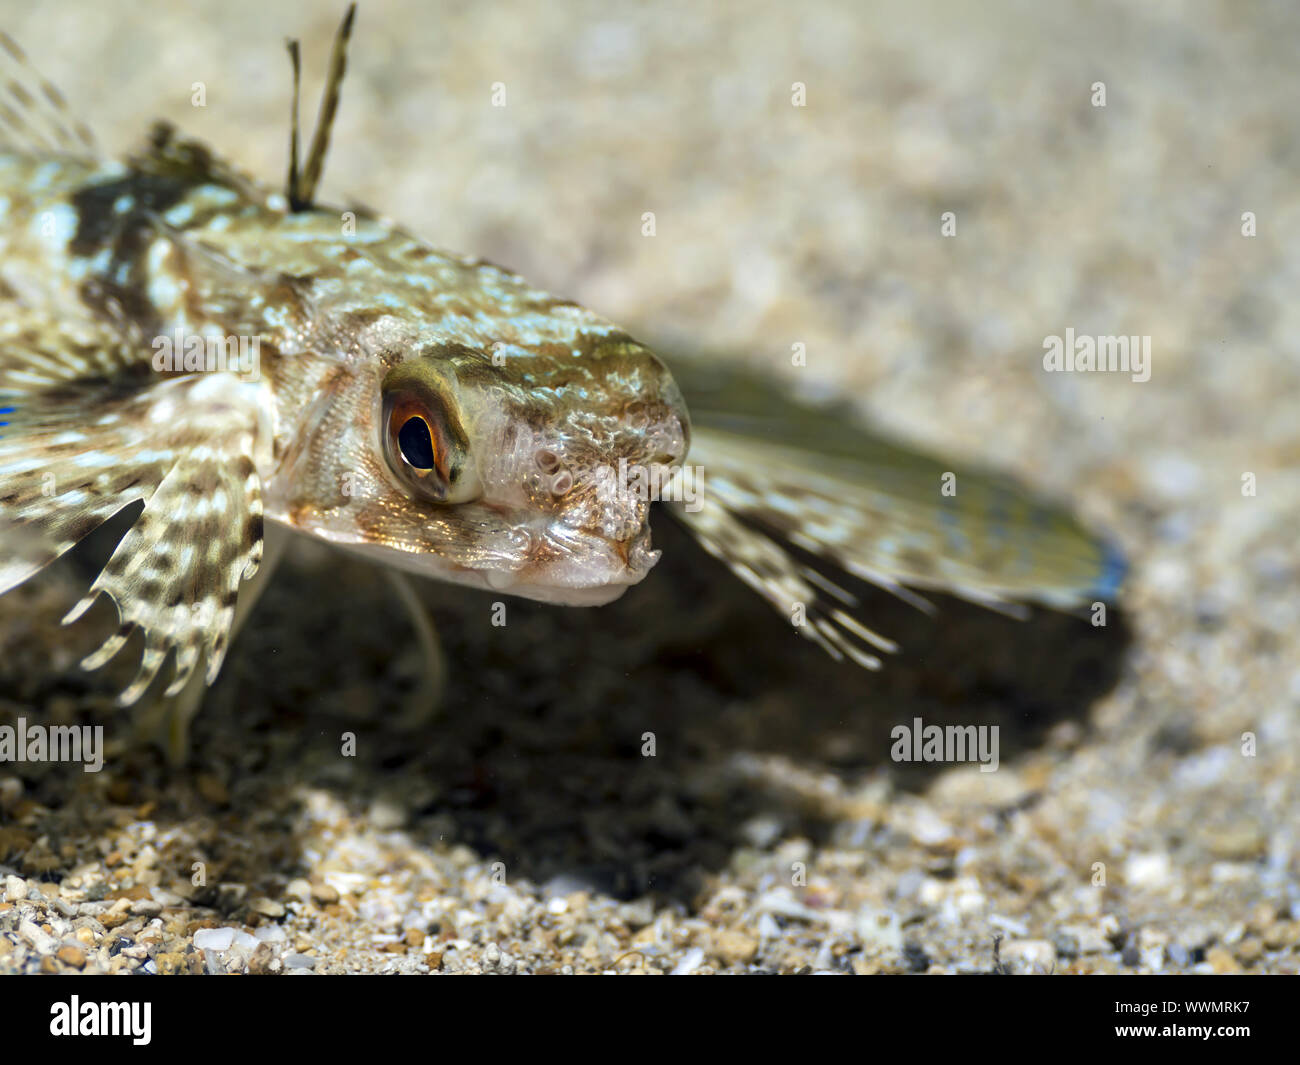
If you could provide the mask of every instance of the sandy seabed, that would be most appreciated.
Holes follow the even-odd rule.
[[[0,719],[104,725],[108,758],[100,774],[58,765],[0,765],[0,971],[719,971],[971,972],[1003,965],[1015,972],[1296,972],[1300,967],[1300,552],[1298,275],[1300,19],[1287,5],[1200,3],[1148,10],[1101,2],[1049,13],[1036,4],[835,5],[669,4],[439,5],[364,3],[322,199],[371,203],[442,246],[486,256],[601,311],[661,351],[742,361],[854,399],[872,422],[929,449],[1005,468],[1114,534],[1133,570],[1106,629],[1040,611],[1021,623],[946,600],[932,619],[880,595],[867,616],[904,648],[877,676],[828,662],[661,517],[655,531],[666,557],[647,580],[610,608],[576,612],[511,601],[505,628],[491,625],[492,597],[431,585],[423,590],[453,667],[440,717],[411,730],[397,721],[417,669],[410,625],[373,569],[308,545],[291,559],[239,640],[195,727],[190,763],[174,771],[108,705],[113,676],[87,678],[74,668],[95,634],[57,625],[85,578],[64,566],[0,600]],[[0,19],[115,152],[163,115],[272,182],[284,172],[288,34],[302,36],[312,100],[337,13],[240,3],[0,6]],[[915,720],[1000,726],[999,771],[891,761],[891,729]],[[1151,376],[1043,372],[1044,337],[1150,336]]]

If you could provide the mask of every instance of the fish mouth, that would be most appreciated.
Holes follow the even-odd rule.
[[[566,587],[554,585],[540,585],[521,582],[500,587],[488,580],[483,587],[510,595],[552,605],[582,607],[603,606],[620,598],[634,582],[586,587]]]
[[[350,535],[330,535],[328,530],[316,528],[313,534],[358,555],[419,576],[558,605],[599,606],[616,599],[646,576],[662,553],[652,549],[648,524],[623,540],[571,526],[556,518],[528,519],[521,514],[498,511],[490,514],[491,530],[483,532],[481,542],[458,559],[434,550],[413,550],[392,542],[361,541]]]
[[[495,569],[482,573],[485,586],[496,591],[554,604],[579,606],[600,605],[616,600],[630,587],[644,579],[662,554],[652,549],[648,526],[642,528],[631,538],[623,540],[569,527],[560,522],[551,522],[535,537],[527,562],[517,569]]]

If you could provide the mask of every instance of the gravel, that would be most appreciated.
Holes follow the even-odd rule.
[[[139,743],[108,697],[131,663],[87,679],[74,665],[96,642],[93,618],[68,631],[57,622],[86,584],[80,557],[0,599],[0,719],[105,725],[105,769],[92,775],[54,765],[0,765],[0,972],[611,972],[615,973],[1300,972],[1300,555],[1300,430],[1290,398],[1300,393],[1298,129],[1300,21],[1287,5],[1004,5],[666,4],[647,9],[604,3],[439,9],[400,0],[361,9],[325,197],[374,203],[442,245],[490,257],[604,312],[665,352],[738,360],[855,400],[873,422],[939,453],[979,458],[1065,499],[1124,546],[1133,576],[1105,628],[1039,611],[1022,623],[943,599],[933,619],[881,597],[869,599],[871,623],[904,649],[871,677],[824,660],[662,519],[654,532],[666,556],[647,581],[607,609],[571,612],[511,601],[505,628],[491,625],[492,596],[435,586],[423,590],[454,668],[440,717],[411,731],[399,726],[414,637],[373,569],[319,548],[296,552],[237,643],[195,726],[189,763],[177,770]],[[301,34],[308,73],[322,69],[335,14],[239,1],[188,5],[2,7],[4,23],[113,148],[129,145],[161,113],[274,181],[283,171],[288,82],[281,39]],[[890,729],[916,718],[1001,727],[1000,769],[891,762]],[[1043,338],[1066,331],[1152,336],[1152,379],[1042,372]],[[490,108],[494,81],[507,83],[509,106]],[[794,81],[807,83],[807,108],[789,105]],[[647,210],[657,212],[657,237],[639,235]],[[940,214],[952,210],[958,232],[940,237]],[[357,736],[356,757],[339,756],[343,733]],[[1107,83],[1106,108],[1089,103],[1096,81]],[[189,104],[202,78],[208,106]]]

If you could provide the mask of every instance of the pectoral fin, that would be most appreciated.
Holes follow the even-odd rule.
[[[36,573],[121,510],[141,500],[145,506],[85,596],[64,619],[71,624],[103,593],[113,601],[119,613],[120,629],[82,663],[89,670],[103,665],[123,647],[134,627],[144,634],[144,652],[138,676],[119,697],[124,706],[136,701],[154,679],[170,651],[176,651],[176,669],[167,693],[179,692],[202,659],[209,684],[216,678],[226,648],[239,584],[255,573],[262,553],[262,495],[256,463],[257,447],[267,445],[260,428],[260,386],[225,373],[170,378],[141,373],[64,383],[25,392],[9,392],[4,404],[10,408],[0,445],[0,594]]]
[[[1087,531],[1068,511],[1029,492],[1011,479],[931,458],[872,435],[841,408],[824,408],[794,400],[785,392],[743,373],[677,371],[692,412],[692,444],[688,461],[702,469],[703,490],[694,508],[672,504],[674,513],[705,546],[784,615],[805,616],[800,630],[836,657],[850,657],[867,668],[879,668],[878,651],[893,651],[892,642],[868,628],[855,613],[858,603],[843,575],[874,584],[928,609],[916,590],[936,590],[1014,615],[1026,601],[1065,610],[1116,597],[1125,569],[1122,557],[1108,543]]]

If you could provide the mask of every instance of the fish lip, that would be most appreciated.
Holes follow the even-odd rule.
[[[643,579],[658,560],[661,552],[652,550],[649,526],[644,524],[632,537],[622,539],[587,530],[575,529],[558,520],[549,524],[535,543],[532,568],[536,568],[539,574],[559,576],[562,584],[569,585],[576,576],[583,586],[599,582],[581,580],[582,573],[592,573],[601,576],[599,583],[635,584]]]
[[[432,570],[419,555],[386,548],[378,559],[374,546],[342,543],[344,549],[372,562],[376,561],[419,577],[446,582],[491,593],[504,594],[560,606],[600,606],[616,600],[645,575],[628,569],[607,576],[604,581],[583,583],[554,581],[554,571],[540,570],[541,579],[527,575],[524,569],[502,569],[442,566]]]
[[[613,567],[606,564],[562,560],[510,570],[506,569],[462,571],[471,582],[492,591],[555,605],[576,606],[599,606],[614,601],[645,577],[659,556],[660,552],[650,552],[651,557],[642,565],[630,565],[622,561]]]
[[[565,525],[557,517],[523,522],[516,511],[511,526],[518,540],[511,548],[481,559],[476,563],[456,563],[438,556],[338,536],[316,535],[358,555],[422,577],[559,605],[589,606],[609,603],[646,577],[663,552],[651,549],[649,525],[643,525],[632,537],[622,540]],[[497,514],[509,523],[510,510],[496,509]]]
[[[621,540],[588,531],[574,529],[558,521],[551,521],[533,534],[529,560],[517,568],[478,571],[484,586],[495,591],[559,605],[602,605],[620,597],[627,589],[643,580],[660,558],[662,552],[650,549],[649,527],[642,527],[631,539]]]
[[[485,585],[495,591],[530,600],[558,606],[589,607],[606,605],[620,598],[635,582],[627,582],[581,587],[520,583],[504,588],[495,588]]]

